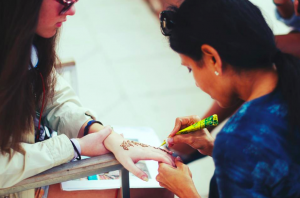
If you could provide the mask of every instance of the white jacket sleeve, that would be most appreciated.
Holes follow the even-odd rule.
[[[80,129],[85,122],[92,116],[94,120],[96,115],[86,108],[83,108],[79,99],[73,90],[67,82],[60,75],[56,73],[57,77],[57,82],[56,84],[54,98],[48,102],[43,113],[43,117],[45,125],[58,132],[58,134],[64,134],[71,138],[76,138]],[[91,116],[84,115],[86,114]]]
[[[6,188],[12,186],[21,181],[27,178],[35,175],[49,169],[53,167],[67,162],[71,160],[74,156],[74,150],[72,145],[68,137],[64,135],[60,135],[42,142],[33,144],[21,143],[22,146],[26,153],[24,155],[18,152],[16,152],[10,159],[8,153],[4,155],[0,153],[0,188]]]

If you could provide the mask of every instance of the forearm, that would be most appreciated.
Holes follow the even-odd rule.
[[[33,176],[37,174],[53,167],[67,162],[71,160],[74,156],[73,147],[68,137],[64,135],[60,135],[47,140],[41,142],[33,144],[21,143],[22,148],[24,149],[25,153],[24,155],[18,152],[17,152],[10,158],[8,154],[4,155],[0,154],[0,188],[4,188],[12,186],[17,183],[29,177]]]
[[[294,3],[290,0],[274,0],[274,2],[276,5],[277,9],[279,13],[282,18],[287,19],[291,18],[294,14]]]
[[[94,133],[99,131],[103,129],[104,127],[104,126],[98,123],[95,123],[91,125],[88,132],[90,135],[90,133]],[[85,128],[87,124],[91,119],[88,120],[84,123],[80,129],[79,133],[78,134],[78,138],[79,138],[83,137],[84,131]]]
[[[190,188],[184,188],[180,194],[181,195],[177,195],[181,198],[201,198],[201,197],[198,193],[194,185],[194,183],[190,184],[193,185],[188,187]]]
[[[300,58],[300,33],[289,33],[291,34],[283,35],[279,35],[275,36],[275,38],[277,45],[278,48],[285,53],[291,54],[295,56],[296,57]]]

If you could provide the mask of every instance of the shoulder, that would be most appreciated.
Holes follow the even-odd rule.
[[[224,127],[217,136],[215,144],[216,150],[225,146],[224,150],[230,147],[230,148],[246,150],[252,150],[253,153],[257,149],[267,148],[271,148],[275,146],[280,142],[285,140],[285,135],[288,130],[287,109],[285,104],[278,93],[274,94],[270,94],[246,103],[242,105],[240,109],[231,117]],[[224,141],[225,142],[231,145],[224,145]],[[282,147],[276,147],[275,149],[279,149]]]
[[[277,130],[281,130],[287,126],[287,106],[283,101],[279,93],[273,93],[275,94],[270,94],[254,100],[249,102],[244,103],[236,113],[229,119],[227,123],[221,131],[221,134],[232,133],[240,133],[242,129],[243,134],[249,133],[249,135],[253,136],[253,129],[257,133]]]
[[[270,97],[262,98],[246,103],[236,112],[217,136],[214,147],[213,156],[215,163],[217,176],[226,180],[230,180],[241,183],[243,185],[256,185],[263,186],[279,180],[274,177],[269,176],[274,174],[281,178],[287,174],[288,164],[283,156],[285,156],[285,144],[281,143],[286,141],[283,135],[287,128],[286,119],[287,113],[285,104],[281,102],[280,98],[271,96]]]
[[[288,131],[287,108],[285,104],[277,94],[273,95],[246,103],[236,112],[217,136],[214,147],[213,156],[216,168],[216,176],[222,193],[229,192],[225,189],[231,188],[238,192],[242,194],[248,192],[252,195],[256,193],[263,195],[268,195],[268,188],[276,185],[278,189],[275,193],[284,192],[280,189],[284,187],[282,182],[286,179],[288,179],[295,162],[295,160],[300,153],[292,151],[297,149],[298,145],[292,146],[287,137]],[[299,174],[293,173],[298,178]]]

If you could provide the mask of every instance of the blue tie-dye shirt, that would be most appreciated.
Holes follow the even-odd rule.
[[[269,197],[276,198],[295,198],[300,197],[300,133],[298,129],[293,130],[290,134],[287,116],[287,107],[283,101],[281,95],[277,90],[272,93],[246,103],[233,115],[217,136],[214,147],[213,156],[216,168],[215,173],[217,181],[220,197],[225,198],[242,198],[246,197],[263,198]]]

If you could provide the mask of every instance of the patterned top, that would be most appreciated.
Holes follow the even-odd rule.
[[[283,101],[281,94],[277,91],[246,103],[234,114],[217,136],[213,153],[214,162],[216,167],[215,174],[217,181],[220,197],[225,198],[242,198],[247,197],[264,198],[268,197],[277,198],[295,198],[300,197],[300,132],[299,127],[290,132],[287,117],[287,107]]]

